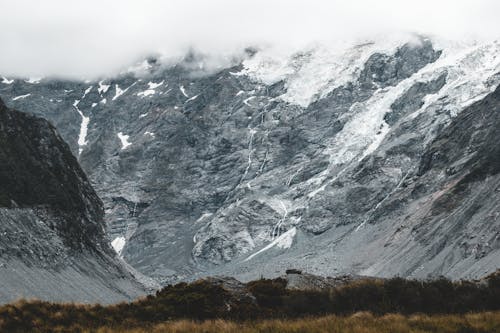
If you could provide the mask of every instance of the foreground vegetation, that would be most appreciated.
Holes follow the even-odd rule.
[[[107,306],[94,305],[60,304],[37,301],[22,301],[0,307],[0,332],[238,332],[448,332],[500,332],[500,274],[496,273],[481,282],[462,281],[454,282],[444,279],[428,281],[418,281],[396,278],[385,280],[358,280],[335,288],[320,290],[288,290],[284,279],[267,280],[263,279],[247,283],[241,288],[229,288],[223,284],[202,280],[190,284],[182,283],[164,288],[154,295],[134,302]]]
[[[375,316],[366,312],[344,317],[331,315],[317,318],[307,318],[291,320],[272,320],[256,321],[240,323],[232,321],[217,320],[198,322],[183,320],[160,324],[151,327],[131,329],[115,329],[107,327],[100,328],[96,333],[179,333],[183,332],[190,333],[269,333],[273,332],[290,333],[390,333],[491,333],[500,332],[500,312],[489,312],[463,315],[439,315],[429,316],[420,314],[408,316],[389,314],[382,316]]]

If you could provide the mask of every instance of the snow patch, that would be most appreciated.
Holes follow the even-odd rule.
[[[92,90],[93,87],[91,86],[89,87],[85,90],[83,97],[81,98],[84,99],[88,93]]]
[[[128,135],[126,135],[121,132],[120,131],[117,135],[121,142],[122,146],[121,150],[123,150],[125,149],[132,144],[128,140],[130,136]]]
[[[75,100],[73,104],[74,107],[80,115],[82,119],[78,140],[79,150],[79,155],[81,154],[83,150],[83,145],[84,147],[87,143],[86,138],[88,130],[88,126],[90,121],[90,118],[85,116],[81,110],[78,107],[80,100]]]
[[[185,89],[183,85],[182,84],[179,88],[183,95],[188,98],[189,97],[188,94],[187,94]]]
[[[283,249],[288,249],[292,246],[293,242],[295,236],[297,231],[296,227],[294,227],[289,230],[280,236],[263,248],[255,253],[246,258],[244,261],[246,261],[250,260],[256,256],[274,247],[275,247]]]
[[[137,96],[142,97],[146,97],[152,95],[156,94],[155,93],[155,90],[149,89],[138,93],[137,92]]]
[[[144,133],[145,136],[150,136],[151,138],[155,138],[155,133],[147,131],[145,132]]]
[[[116,253],[120,255],[124,247],[126,242],[125,237],[120,236],[120,237],[115,238],[111,243],[112,246]]]
[[[115,96],[111,99],[114,100],[115,100],[122,95],[125,91],[126,90],[122,90],[118,85],[119,84],[115,84]]]
[[[163,86],[164,81],[159,82],[161,83],[148,82],[149,89],[155,89],[161,86],[162,84]]]
[[[159,82],[161,83],[148,82],[148,89],[144,91],[137,93],[137,96],[147,97],[148,96],[155,94],[155,89],[163,85],[164,81]]]
[[[122,90],[118,85],[119,84],[115,84],[115,95],[112,99],[113,101],[115,100],[125,93],[133,86],[138,82],[134,82],[134,83],[130,85],[130,86],[125,89]]]
[[[21,99],[23,99],[28,97],[32,94],[28,93],[28,94],[17,96],[11,99],[14,101]]]
[[[256,97],[254,96],[250,96],[252,97],[249,97],[243,101],[244,104],[248,106],[252,106],[253,105],[249,104],[250,101]]]
[[[101,81],[97,84],[99,84],[98,91],[98,92],[102,97],[102,94],[107,92],[110,87],[110,85],[103,84],[103,81]]]
[[[27,80],[24,81],[31,84],[37,84],[43,79],[40,77],[32,77],[33,78],[30,78]]]
[[[9,85],[13,83],[14,82],[13,78],[12,80],[7,79],[6,77],[2,76],[2,81],[1,83]]]
[[[186,99],[186,103],[194,100],[198,98],[199,95],[196,95],[192,97],[187,100]]]

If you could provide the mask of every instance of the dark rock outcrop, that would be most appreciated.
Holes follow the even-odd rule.
[[[0,101],[0,279],[0,302],[11,301],[21,297],[46,299],[50,300],[109,303],[132,298],[144,293],[144,289],[118,259],[111,249],[105,236],[102,204],[66,143],[60,137],[53,126],[45,120],[28,114],[9,109]]]

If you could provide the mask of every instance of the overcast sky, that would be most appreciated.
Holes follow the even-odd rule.
[[[500,0],[219,0],[51,0],[0,0],[0,73],[7,75],[40,76],[51,75],[79,77],[91,77],[108,74],[134,62],[145,55],[158,52],[170,56],[177,56],[183,53],[190,47],[213,54],[230,54],[249,45],[280,45],[284,47],[292,47],[316,41],[367,38],[375,34],[404,31],[432,34],[451,39],[473,38],[492,39],[500,36]]]

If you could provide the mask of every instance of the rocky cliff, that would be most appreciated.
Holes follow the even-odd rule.
[[[0,301],[5,302],[23,298],[38,298],[50,300],[108,303],[131,299],[145,293],[144,289],[116,257],[105,238],[104,213],[102,203],[67,145],[47,121],[35,116],[8,109],[0,99],[0,281]]]
[[[51,120],[71,147],[104,203],[108,235],[122,257],[141,272],[165,282],[212,274],[230,274],[243,279],[281,275],[287,267],[297,267],[319,275],[356,274],[419,277],[445,275],[454,278],[482,276],[499,268],[499,220],[496,137],[500,64],[498,43],[459,44],[422,37],[373,41],[339,49],[319,45],[283,56],[264,50],[248,50],[247,57],[222,68],[206,70],[207,58],[194,53],[169,66],[152,57],[138,67],[111,78],[87,82],[44,79],[40,81],[4,78],[0,86],[0,94],[9,104]]]

